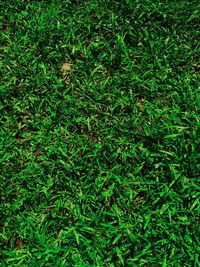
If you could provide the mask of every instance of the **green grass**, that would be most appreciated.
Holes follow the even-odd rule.
[[[199,28],[200,6],[197,1],[172,1],[168,0],[122,1],[101,0],[77,1],[68,0],[46,1],[31,1],[9,0],[0,2],[0,25],[1,29],[0,42],[0,72],[1,76],[0,93],[0,179],[1,186],[0,207],[0,266],[57,267],[68,266],[84,267],[147,266],[173,266],[177,267],[200,266],[200,233],[199,229],[200,213],[200,185],[199,92],[199,69],[200,63]],[[71,62],[72,68],[65,81],[60,70],[64,62]]]

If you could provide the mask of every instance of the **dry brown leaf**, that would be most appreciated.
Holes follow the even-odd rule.
[[[20,238],[18,237],[16,241],[16,248],[19,250],[23,249],[22,248],[22,242]]]
[[[60,69],[63,75],[63,77],[65,81],[66,84],[69,84],[70,80],[71,71],[72,67],[72,64],[67,62],[63,64],[61,69]]]
[[[67,63],[64,63],[61,69],[61,73],[62,72],[64,76],[72,69],[72,65],[71,64],[66,62]]]

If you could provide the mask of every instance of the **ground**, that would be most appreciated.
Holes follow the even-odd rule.
[[[114,1],[106,0],[72,1],[68,0],[46,1],[29,1],[10,0],[0,3],[0,25],[1,29],[0,46],[1,81],[0,92],[0,179],[1,186],[0,245],[0,266],[74,266],[78,267],[91,266],[105,267],[126,266],[200,266],[199,253],[199,178],[200,174],[199,131],[199,18],[200,5],[195,1],[171,1],[167,0],[143,1]]]

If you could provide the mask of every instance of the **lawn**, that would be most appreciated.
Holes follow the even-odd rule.
[[[119,267],[150,266],[200,267],[200,125],[200,34],[200,5],[199,1],[147,0],[142,1],[118,0],[65,0],[37,1],[7,0],[0,3],[0,72],[1,76],[0,97],[0,266],[55,267]]]

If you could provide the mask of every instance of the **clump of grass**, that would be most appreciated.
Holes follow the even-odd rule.
[[[173,1],[144,1],[140,3],[136,1],[58,1],[43,1],[3,1],[0,8],[5,11],[1,15],[1,66],[0,109],[1,125],[0,132],[1,232],[1,266],[100,266],[105,267],[126,266],[200,266],[199,255],[199,177],[200,170],[199,159],[199,60],[198,27],[199,7],[194,1],[177,3]],[[62,67],[64,63],[71,64],[63,77]]]

